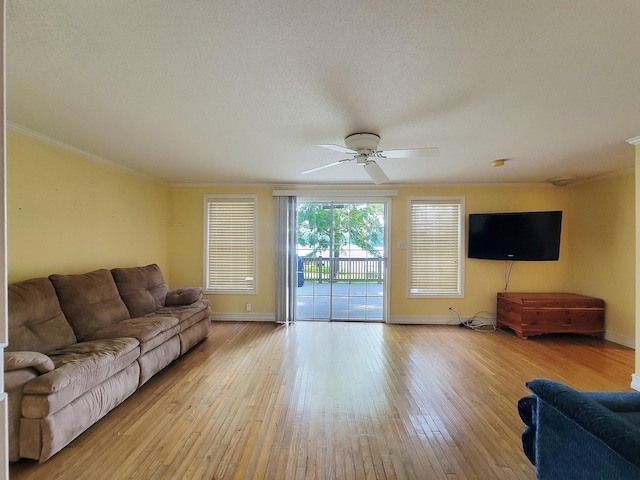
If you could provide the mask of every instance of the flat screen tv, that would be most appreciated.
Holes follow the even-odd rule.
[[[468,257],[480,259],[527,261],[558,261],[559,255],[562,211],[541,211],[539,212],[490,213],[469,214]]]

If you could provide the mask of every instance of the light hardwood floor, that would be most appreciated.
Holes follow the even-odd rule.
[[[453,326],[434,326],[301,322],[289,327],[257,323],[214,323],[210,338],[156,376],[116,409],[43,465],[24,460],[10,466],[11,479],[393,479],[535,479],[534,469],[521,452],[520,435],[523,427],[516,410],[516,400],[528,393],[523,382],[536,377],[552,378],[582,390],[628,390],[634,363],[634,351],[606,341],[580,336],[543,336],[522,340],[507,332],[481,333]]]

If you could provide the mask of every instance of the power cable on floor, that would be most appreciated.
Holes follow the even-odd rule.
[[[489,312],[483,311],[478,312],[468,319],[467,320],[463,320],[459,313],[452,307],[448,309],[457,316],[458,322],[458,326],[470,328],[472,330],[486,333],[496,331],[497,328]],[[483,316],[484,314],[488,316]]]

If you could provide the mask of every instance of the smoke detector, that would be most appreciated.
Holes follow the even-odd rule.
[[[504,165],[507,160],[508,159],[497,159],[491,162],[491,164],[492,167],[500,167],[504,166]]]
[[[576,177],[574,176],[565,176],[563,177],[559,177],[553,178],[548,180],[548,182],[555,186],[560,187],[568,186],[576,181]]]

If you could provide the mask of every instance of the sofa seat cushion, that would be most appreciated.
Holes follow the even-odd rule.
[[[129,318],[130,316],[126,306],[122,300],[110,272],[106,268],[84,274],[72,275],[66,275],[54,274],[49,277],[55,288],[62,310],[73,329],[79,341],[83,341],[92,333],[107,326]]]
[[[180,323],[180,330],[181,332],[194,325],[205,318],[209,318],[210,314],[209,302],[206,300],[200,300],[190,305],[170,306],[164,307],[157,310],[149,315],[160,316],[169,316],[177,318]]]
[[[8,323],[9,343],[5,351],[34,351],[46,354],[51,351],[68,346],[77,342],[74,332],[62,311],[53,284],[46,278],[36,278],[8,285]]]
[[[141,267],[119,268],[112,269],[111,273],[116,284],[121,297],[129,310],[131,317],[140,317],[150,313],[164,306],[168,288],[161,270],[157,264],[153,264]]]
[[[25,386],[24,393],[45,394],[56,392],[66,388],[83,376],[92,375],[109,367],[131,351],[137,351],[139,344],[138,340],[131,338],[117,338],[91,341],[78,343],[57,351],[51,352],[50,356],[56,368],[52,371],[40,376]]]
[[[52,371],[35,378],[26,384],[23,390],[25,394],[22,407],[23,416],[31,418],[42,418],[58,410],[102,382],[125,368],[136,361],[140,355],[139,342],[133,338],[118,338],[83,342],[49,354],[56,368]]]
[[[141,355],[154,348],[173,336],[179,333],[178,318],[167,316],[147,316],[145,317],[128,319],[106,327],[95,332],[87,337],[90,341],[91,340],[126,337],[136,338],[140,343]]]

